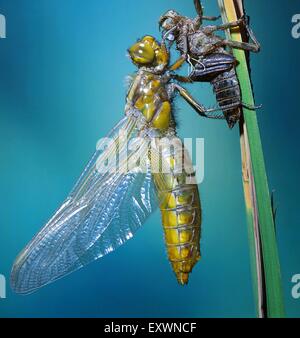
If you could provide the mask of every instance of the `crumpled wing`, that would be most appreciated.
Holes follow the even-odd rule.
[[[147,217],[157,206],[156,192],[152,182],[151,171],[148,167],[142,172],[141,167],[142,163],[134,165],[130,172],[121,172],[112,170],[105,173],[100,173],[97,166],[113,156],[112,151],[113,146],[109,146],[103,152],[97,151],[90,161],[70,195],[51,219],[18,256],[14,264],[11,276],[11,284],[16,293],[29,293],[74,271],[114,250],[131,238],[138,229],[145,221]],[[118,148],[120,155],[120,167],[126,166],[126,160],[134,157],[147,158],[147,144],[142,142],[130,152],[126,149],[128,144],[136,135],[137,118],[132,117],[126,117],[115,127],[108,137],[113,139]],[[120,136],[120,131],[127,133],[127,139]]]

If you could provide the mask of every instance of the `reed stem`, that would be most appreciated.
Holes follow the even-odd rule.
[[[276,239],[273,213],[270,196],[262,146],[256,113],[255,111],[243,108],[243,114],[240,124],[240,137],[242,160],[242,166],[244,193],[248,226],[249,242],[251,260],[253,283],[257,313],[257,317],[284,317],[283,295],[281,281],[281,276],[279,259]],[[246,54],[244,51],[235,49],[233,52],[239,63],[237,71],[242,93],[243,102],[254,107],[254,99]],[[218,0],[219,5],[222,16],[223,22],[235,21],[244,14],[243,0]],[[239,29],[234,29],[227,33],[232,40],[239,41],[243,41],[242,35]]]

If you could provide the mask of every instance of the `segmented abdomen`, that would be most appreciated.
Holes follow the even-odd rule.
[[[214,91],[216,95],[216,98],[220,108],[221,108],[230,128],[232,128],[235,124],[240,118],[241,96],[241,92],[240,87],[235,68],[233,68],[220,74],[214,78],[211,82]],[[225,106],[227,106],[232,106],[229,108]]]
[[[193,185],[189,186],[179,185],[168,194],[167,203],[161,207],[162,219],[166,246],[169,260],[176,275],[177,279],[180,284],[186,284],[188,281],[189,274],[194,266],[200,258],[200,235],[201,213],[198,191],[197,186]]]
[[[192,164],[186,151],[184,163],[178,152],[183,149],[180,140],[176,138],[177,144],[170,155],[167,149],[163,149],[163,161],[167,161],[170,166],[172,172],[161,174],[155,174],[154,179],[159,191],[161,202],[160,208],[161,210],[165,241],[168,257],[179,283],[183,285],[188,282],[189,274],[192,270],[194,266],[200,258],[200,244],[201,208],[198,187],[195,183],[195,179]],[[161,181],[165,182],[163,188]]]

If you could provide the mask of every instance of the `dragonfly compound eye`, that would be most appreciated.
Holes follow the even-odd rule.
[[[155,49],[154,49],[152,44],[147,40],[144,39],[139,41],[131,47],[129,49],[129,54],[133,62],[139,65],[150,65],[154,62],[155,58]]]

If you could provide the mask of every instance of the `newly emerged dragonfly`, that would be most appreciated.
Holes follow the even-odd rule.
[[[157,206],[160,205],[167,253],[173,269],[180,284],[186,284],[190,273],[200,257],[200,237],[201,211],[199,195],[193,166],[188,154],[180,140],[176,135],[176,124],[172,110],[171,104],[177,91],[201,115],[206,116],[205,109],[192,98],[188,91],[172,80],[175,75],[169,66],[169,53],[165,45],[158,42],[151,36],[145,36],[129,49],[130,58],[138,68],[127,94],[124,118],[119,122],[104,140],[112,140],[106,148],[101,142],[71,193],[55,214],[19,255],[14,264],[11,277],[12,288],[19,293],[29,293],[84,266],[89,263],[111,252],[131,238]],[[115,168],[115,157],[116,149],[118,154],[118,169]]]

